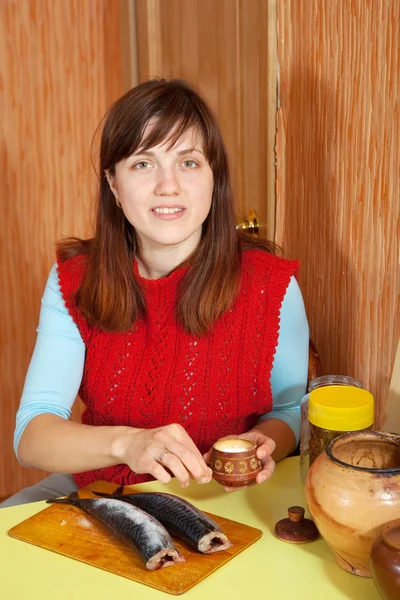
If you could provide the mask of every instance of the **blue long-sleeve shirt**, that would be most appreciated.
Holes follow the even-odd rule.
[[[53,413],[68,420],[81,383],[85,358],[85,346],[77,326],[68,312],[61,294],[56,267],[54,264],[49,276],[42,300],[37,340],[28,371],[16,419],[16,427],[14,435],[14,450],[18,457],[18,444],[26,426],[36,416],[43,413]],[[277,418],[288,424],[292,429],[298,443],[300,428],[300,402],[306,390],[308,363],[309,330],[302,296],[296,280],[292,276],[281,306],[279,336],[271,374],[273,410],[260,418]]]

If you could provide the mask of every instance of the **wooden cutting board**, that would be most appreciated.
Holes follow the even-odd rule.
[[[64,555],[171,594],[182,594],[201,581],[252,544],[262,536],[262,531],[238,522],[208,513],[220,526],[234,546],[227,550],[208,555],[201,554],[182,541],[174,539],[176,546],[185,557],[186,562],[154,571],[148,571],[138,554],[118,540],[93,518],[72,505],[54,504],[10,529],[9,535],[18,539]],[[104,482],[97,482],[79,491],[80,497],[95,497],[90,490],[94,489],[111,493],[116,489],[115,485]]]

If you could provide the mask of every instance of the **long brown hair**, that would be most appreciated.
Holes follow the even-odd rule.
[[[167,140],[171,148],[188,129],[193,128],[200,134],[207,159],[213,172],[214,185],[210,212],[203,224],[200,245],[189,259],[190,267],[180,283],[176,308],[176,318],[188,333],[199,336],[204,335],[221,315],[230,307],[238,291],[240,274],[241,250],[252,247],[273,251],[273,244],[242,240],[236,231],[234,210],[227,153],[215,115],[206,102],[188,82],[177,79],[149,80],[132,89],[113,104],[105,116],[100,149],[100,186],[94,239],[86,240],[71,238],[59,241],[57,245],[58,256],[63,260],[81,254],[87,255],[87,266],[84,278],[75,298],[76,304],[89,323],[110,331],[129,331],[136,318],[145,316],[145,299],[133,271],[133,260],[139,248],[135,230],[118,207],[104,174],[107,169],[114,176],[116,164],[139,149],[146,150]],[[143,139],[145,129],[150,120],[154,120],[154,126],[147,138]]]

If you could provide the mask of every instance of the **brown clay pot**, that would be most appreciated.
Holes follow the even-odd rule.
[[[343,435],[332,441],[325,450],[314,462],[308,473],[306,481],[306,492],[309,510],[319,531],[334,553],[337,564],[347,571],[362,576],[371,577],[369,561],[372,544],[380,534],[384,524],[398,517],[400,510],[400,435],[383,432],[362,431]]]
[[[374,582],[380,594],[384,600],[399,600],[400,596],[400,518],[388,523],[383,526],[381,535],[377,539],[372,546],[370,564],[371,571]]]
[[[222,485],[228,487],[241,487],[249,485],[255,479],[257,474],[262,468],[261,462],[256,456],[257,445],[247,440],[236,438],[231,438],[216,442],[213,447],[210,465],[213,472],[213,478]]]

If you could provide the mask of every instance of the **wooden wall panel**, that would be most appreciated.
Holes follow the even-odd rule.
[[[255,208],[262,223],[262,233],[270,238],[274,236],[275,216],[275,158],[274,154],[276,102],[276,0],[153,0],[136,0],[139,80],[143,81],[153,77],[180,77],[188,80],[200,88],[216,112],[230,157],[238,215],[246,215],[251,208]]]
[[[358,377],[377,399],[377,426],[400,430],[400,423],[393,420],[391,407],[385,404],[400,331],[400,283],[399,260],[400,219],[399,180],[400,171],[399,126],[400,3],[396,0],[377,2],[370,0],[279,0],[278,5],[278,55],[280,66],[280,107],[278,123],[277,198],[277,241],[282,244],[290,256],[301,259],[300,281],[304,293],[313,337],[320,351],[325,373],[341,373]]]
[[[54,261],[53,244],[59,237],[67,235],[86,236],[90,230],[90,216],[96,181],[90,161],[90,145],[95,128],[108,105],[123,91],[122,72],[118,62],[121,43],[119,9],[127,10],[127,3],[105,2],[101,0],[3,0],[0,4],[0,110],[2,125],[0,140],[0,189],[2,208],[0,223],[1,296],[0,345],[0,388],[2,415],[0,430],[0,498],[42,478],[43,473],[22,468],[13,455],[12,440],[16,412],[35,339],[41,298],[49,270]],[[111,54],[112,44],[119,49]]]

